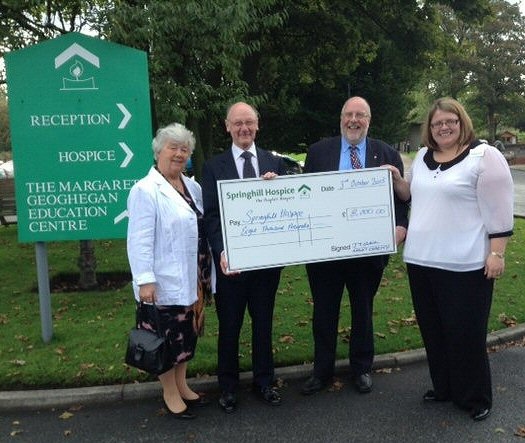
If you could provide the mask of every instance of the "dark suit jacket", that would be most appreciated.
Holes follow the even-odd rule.
[[[218,276],[222,274],[220,267],[220,255],[224,248],[221,228],[219,204],[217,188],[217,180],[239,179],[239,177],[231,149],[228,150],[212,158],[204,163],[202,173],[203,206],[204,208],[204,225],[207,237],[211,247],[218,274]],[[286,171],[284,161],[279,157],[274,155],[267,151],[256,148],[260,176],[267,172],[274,172],[279,175],[285,175]]]
[[[304,172],[307,173],[333,171],[337,171],[339,166],[341,147],[341,136],[337,136],[318,141],[310,146],[308,152],[305,162]],[[403,176],[403,163],[398,152],[385,142],[367,137],[365,168],[378,167],[385,164],[390,164],[396,166]],[[408,227],[408,216],[409,204],[400,200],[395,196],[394,201],[396,226]],[[388,256],[380,256],[382,266],[386,266],[388,260]]]

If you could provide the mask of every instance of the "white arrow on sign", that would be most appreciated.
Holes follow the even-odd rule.
[[[89,62],[98,68],[100,67],[100,62],[98,57],[78,44],[74,42],[72,45],[60,54],[55,58],[55,70],[71,58],[77,55],[81,57]]]
[[[117,106],[123,114],[124,116],[118,127],[118,129],[122,129],[126,127],[132,116],[131,114],[123,104],[117,102]]]
[[[124,218],[128,217],[128,212],[129,211],[125,210],[122,212],[114,218],[114,224],[117,224],[121,222]]]
[[[127,167],[131,160],[134,155],[130,148],[123,142],[119,142],[119,146],[123,149],[126,154],[126,157],[121,164],[120,167],[123,168]]]

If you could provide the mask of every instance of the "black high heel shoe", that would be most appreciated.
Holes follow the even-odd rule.
[[[183,411],[177,413],[172,411],[165,402],[164,404],[169,416],[171,416],[177,419],[184,420],[195,419],[197,416],[189,411],[187,406]]]
[[[203,394],[199,393],[197,398],[195,399],[183,399],[185,403],[189,406],[196,407],[201,407],[209,405],[210,403],[209,399]]]
[[[186,409],[178,413],[176,413],[170,410],[168,410],[169,414],[174,417],[174,418],[183,420],[194,419],[196,418],[196,415],[188,411],[188,408],[186,408]]]

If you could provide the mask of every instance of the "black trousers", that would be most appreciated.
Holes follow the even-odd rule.
[[[274,367],[272,347],[272,328],[275,297],[280,278],[281,268],[268,269],[243,272],[237,276],[228,277],[220,275],[217,281],[217,289],[215,297],[219,325],[218,348],[218,381],[222,392],[235,392],[239,382],[239,338],[246,308],[248,309],[252,324],[252,360],[253,382],[255,386],[262,387],[268,386],[273,382],[274,374]]]
[[[352,376],[358,376],[371,370],[374,356],[373,313],[373,299],[379,286],[384,268],[376,266],[373,260],[364,258],[333,261],[306,265],[309,282],[314,304],[313,313],[314,367],[314,376],[323,379],[329,379],[334,375],[340,306],[345,285],[349,293],[351,309],[351,331],[349,345],[349,357]]]
[[[433,268],[407,264],[410,286],[415,312],[426,350],[430,374],[434,389],[438,395],[450,398],[458,406],[465,409],[490,408],[492,404],[491,375],[486,346],[486,338],[494,281],[485,277],[482,269],[469,272],[454,272]]]

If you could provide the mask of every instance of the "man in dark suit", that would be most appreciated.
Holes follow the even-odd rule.
[[[253,391],[264,401],[271,405],[278,405],[282,402],[280,395],[273,387],[274,368],[272,349],[272,323],[275,297],[280,278],[281,268],[273,268],[242,272],[229,272],[227,258],[224,252],[217,187],[218,180],[258,177],[268,179],[285,174],[285,165],[282,159],[256,147],[254,142],[258,128],[258,115],[255,109],[246,103],[240,102],[231,106],[228,110],[225,125],[232,138],[231,148],[207,161],[203,166],[202,181],[204,212],[204,226],[213,254],[217,278],[215,299],[219,325],[218,350],[218,380],[222,393],[218,404],[227,413],[233,412],[237,405],[236,391],[239,381],[239,337],[245,311],[247,306],[252,322],[252,349]]]
[[[379,286],[384,269],[388,261],[388,255],[384,255],[307,264],[306,268],[313,299],[314,370],[312,375],[304,384],[301,391],[304,395],[310,395],[323,389],[330,384],[334,373],[336,353],[338,323],[341,300],[345,285],[349,293],[351,308],[351,331],[349,347],[349,354],[351,373],[356,389],[361,393],[371,392],[372,386],[371,371],[374,354],[373,331],[373,299]],[[403,174],[403,164],[398,152],[386,143],[367,137],[371,115],[370,106],[362,97],[352,97],[346,101],[341,112],[341,136],[324,139],[310,146],[306,157],[304,171],[306,173],[376,167],[386,164],[395,165]],[[396,239],[398,244],[404,240],[408,223],[408,205],[395,197]]]

